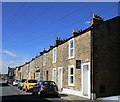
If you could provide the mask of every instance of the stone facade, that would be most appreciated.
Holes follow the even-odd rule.
[[[28,79],[29,70],[28,67],[28,63],[25,63],[22,68],[22,79]]]
[[[40,55],[35,57],[35,63],[34,61],[35,67],[35,79],[38,80],[42,80],[43,78],[43,64],[42,59],[43,61],[43,57],[40,53]]]
[[[29,75],[28,79],[35,79],[35,59],[33,58],[28,64]]]
[[[18,67],[15,67],[14,70],[14,74],[15,74],[14,78],[17,79],[18,79]]]
[[[41,69],[43,68],[43,80],[53,80],[53,69],[57,70],[56,71],[56,77],[54,81],[56,81],[56,82],[59,87],[59,80],[58,82],[59,76],[58,77],[59,71],[58,73],[59,68],[62,68],[62,86],[60,90],[65,90],[63,89],[67,90],[66,89],[73,91],[72,90],[76,91],[81,92],[82,89],[80,88],[82,87],[81,82],[81,68],[77,69],[76,66],[76,60],[80,60],[82,65],[82,63],[90,62],[90,39],[91,33],[89,30],[87,31],[83,34],[81,34],[76,37],[74,37],[74,36],[60,44],[53,46],[53,48],[44,53],[37,58],[41,58],[41,60],[45,53],[46,57],[46,61],[44,66],[42,62],[41,64],[43,65]],[[68,70],[69,66],[74,66],[74,85],[69,85],[68,80],[68,72],[69,74]],[[69,43],[71,39],[74,39],[74,58],[69,58]],[[56,61],[57,62],[53,63],[53,51],[55,48],[57,53],[56,56]]]

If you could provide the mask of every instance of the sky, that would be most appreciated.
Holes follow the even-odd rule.
[[[44,48],[48,50],[50,45],[54,45],[56,38],[57,37],[64,38],[68,38],[72,36],[72,33],[73,29],[81,29],[83,30],[90,26],[90,23],[92,16],[93,13],[97,14],[101,16],[106,20],[110,19],[114,17],[118,16],[118,3],[114,2],[5,2],[3,3],[2,4],[2,66],[2,73],[7,73],[7,68],[8,66],[13,67],[18,66],[23,64],[27,61],[29,61],[37,55],[39,55],[39,52],[43,51]]]

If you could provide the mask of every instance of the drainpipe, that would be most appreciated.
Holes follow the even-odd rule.
[[[91,32],[91,94],[90,98],[91,100],[95,100],[96,98],[96,93],[94,91],[94,67],[93,62],[94,64],[93,60],[94,62],[93,58],[93,54],[94,52],[93,45],[94,43],[93,38],[94,34],[93,36],[94,32],[93,34],[93,27],[92,25]]]

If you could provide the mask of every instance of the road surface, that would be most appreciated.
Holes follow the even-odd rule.
[[[7,82],[5,81],[0,80],[0,90],[2,90],[0,94],[0,102],[2,101],[3,102],[70,102],[60,98],[41,98],[37,96],[33,96],[30,92],[27,92],[27,93],[23,91],[18,89],[17,87],[7,84]]]
[[[62,98],[41,98],[37,96],[33,96],[30,92],[25,93],[27,92],[20,90],[16,87],[8,84],[7,83],[6,81],[0,80],[0,102],[120,102],[120,100],[102,100],[104,99],[100,100],[66,100]]]

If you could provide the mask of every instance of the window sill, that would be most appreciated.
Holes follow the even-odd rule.
[[[54,64],[57,62],[52,62]]]
[[[73,59],[74,57],[73,55],[72,57],[68,57],[68,59]]]
[[[43,65],[44,66],[47,64]]]
[[[68,86],[74,86],[74,84],[68,84]]]

